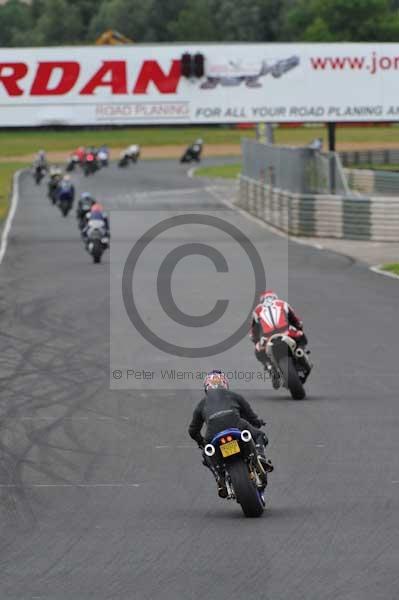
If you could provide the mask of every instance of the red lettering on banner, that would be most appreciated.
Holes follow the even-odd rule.
[[[145,60],[142,66],[133,91],[134,94],[146,94],[150,82],[153,82],[161,94],[169,94],[176,93],[181,74],[180,67],[180,60],[173,60],[172,65],[168,74],[165,74],[159,65],[156,60]]]
[[[19,96],[23,94],[24,90],[20,88],[17,82],[21,79],[27,74],[28,70],[28,66],[24,63],[0,63],[0,81],[4,86],[7,92],[11,96]]]
[[[102,66],[100,68],[83,88],[80,92],[81,95],[93,95],[97,87],[108,86],[111,88],[113,94],[127,94],[127,86],[126,65],[126,61],[104,61]]]
[[[37,95],[62,95],[68,93],[74,86],[78,78],[80,70],[80,64],[74,61],[69,61],[67,62],[40,62],[37,71],[36,75],[31,88],[30,94],[34,96]],[[61,78],[55,86],[49,87],[50,79],[56,69],[61,71]]]

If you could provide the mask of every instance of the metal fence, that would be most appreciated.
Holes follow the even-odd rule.
[[[253,140],[244,139],[242,143],[243,165],[243,175],[252,179],[263,182],[271,187],[296,193],[313,194],[333,193],[351,195],[339,157],[337,153],[324,153],[308,148],[293,148],[261,143]]]
[[[399,149],[374,149],[372,150],[350,151],[340,152],[340,155],[343,166],[378,165],[392,165],[399,164]]]

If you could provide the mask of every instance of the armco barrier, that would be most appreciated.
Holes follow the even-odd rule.
[[[393,164],[399,164],[399,149],[374,149],[370,150],[344,151],[339,153],[343,166],[347,167],[359,165],[370,165]]]
[[[382,241],[399,241],[399,198],[389,198],[350,197],[331,195],[309,195],[297,194],[277,189],[241,175],[239,182],[239,188],[238,197],[236,202],[238,206],[275,227],[295,236],[325,237]]]
[[[399,197],[399,172],[377,170],[355,169],[344,169],[348,184],[351,190],[354,190],[363,194],[383,196],[394,196]]]

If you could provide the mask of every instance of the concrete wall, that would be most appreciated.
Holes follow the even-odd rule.
[[[399,198],[350,197],[331,195],[305,195],[288,192],[274,188],[244,176],[240,176],[239,189],[236,203],[240,207],[268,223],[292,235],[298,236],[321,237],[383,241],[399,241]]]

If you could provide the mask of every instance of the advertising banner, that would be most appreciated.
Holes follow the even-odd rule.
[[[399,69],[399,44],[341,44],[202,44],[150,45],[0,49],[0,127],[57,125],[235,123],[256,122],[399,121],[398,81]],[[181,75],[181,56],[186,52],[192,54],[201,53],[204,57],[204,76],[200,78],[186,78]]]

